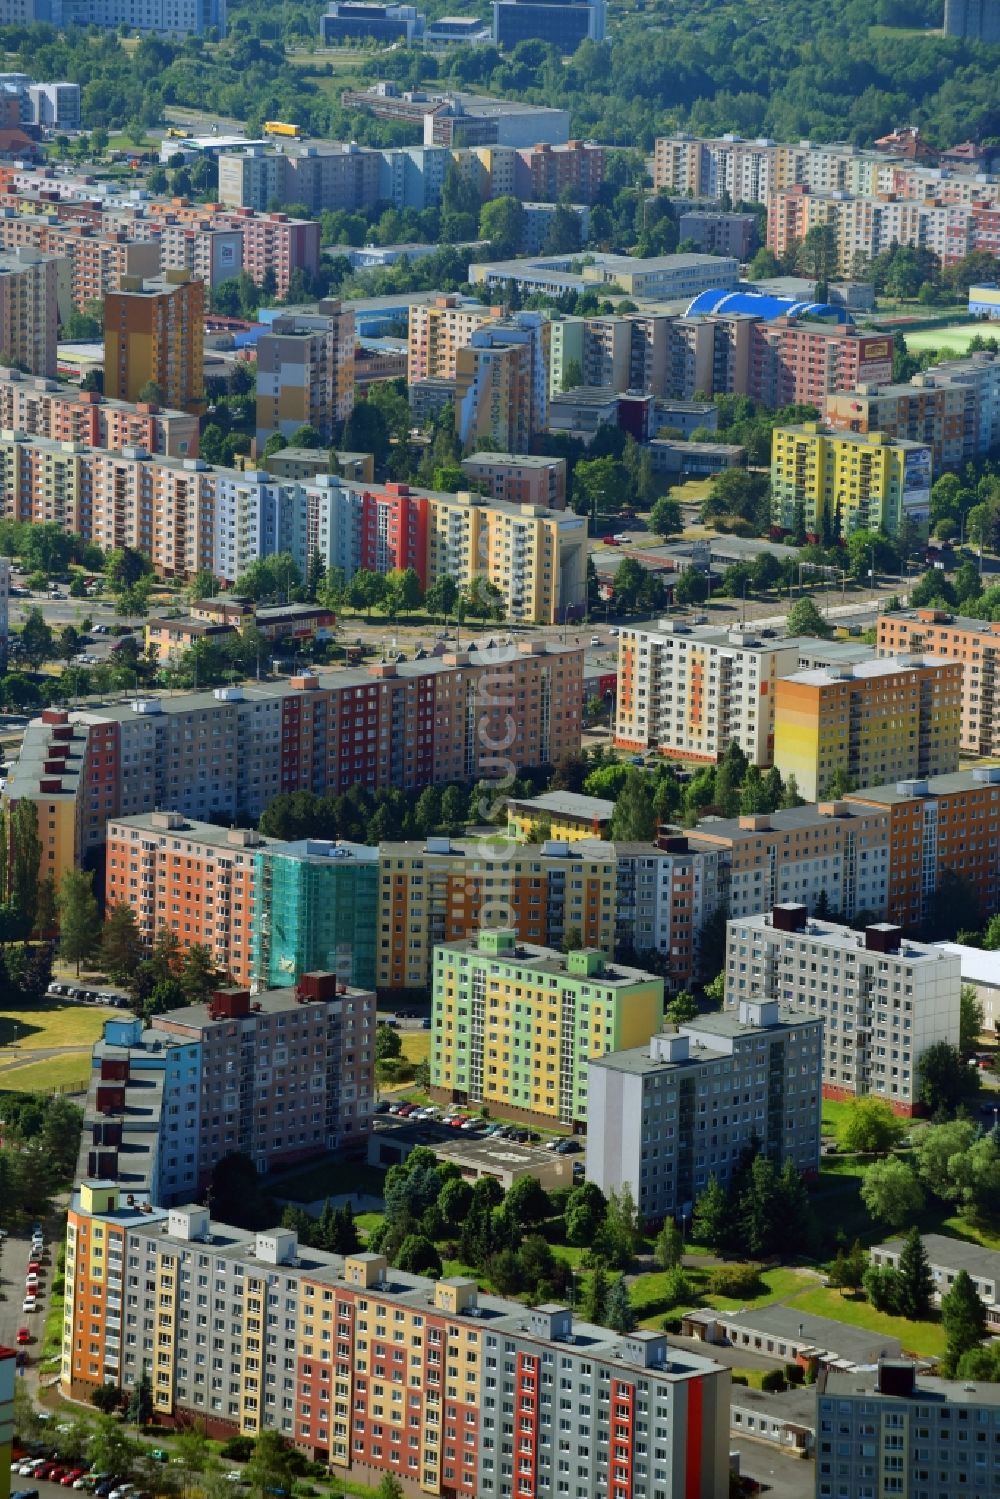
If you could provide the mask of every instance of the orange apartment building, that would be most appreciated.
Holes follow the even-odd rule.
[[[888,919],[910,929],[917,928],[932,914],[935,892],[947,870],[974,887],[980,911],[969,910],[968,924],[971,928],[1000,910],[1000,766],[985,766],[949,774],[911,779],[856,791],[844,799],[853,808],[882,812],[888,818],[890,851],[888,897]]]
[[[204,339],[204,284],[184,271],[167,270],[162,276],[147,279],[124,277],[117,290],[108,293],[104,302],[104,389],[111,398],[136,402],[150,383],[158,387],[164,406],[199,413],[204,399],[203,353]]]
[[[132,239],[122,231],[104,234],[87,224],[71,221],[64,222],[53,216],[22,215],[8,209],[0,210],[0,247],[7,249],[28,246],[69,259],[70,299],[77,310],[86,311],[88,303],[101,300],[120,286],[123,276],[155,276],[160,271],[160,251],[156,241]]]
[[[469,302],[456,296],[444,296],[429,304],[410,306],[408,329],[407,384],[429,378],[455,379],[457,352],[466,345],[473,332],[501,315],[502,309]]]
[[[951,772],[958,766],[963,668],[957,662],[918,655],[868,660],[854,665],[801,671],[778,679],[775,698],[774,762],[784,778],[794,774],[801,794],[811,800],[825,795],[832,778],[840,771],[856,786]]]
[[[834,430],[861,433],[880,431],[893,439],[906,439],[924,442],[931,448],[933,473],[937,474],[941,469],[955,469],[977,455],[976,430],[979,424],[979,404],[977,390],[971,385],[936,380],[932,371],[915,375],[910,383],[873,385],[864,380],[851,385],[841,384],[833,394],[828,395],[825,404],[826,421]]]
[[[876,644],[881,653],[921,652],[929,656],[944,657],[961,663],[962,677],[960,748],[965,753],[979,755],[1000,754],[1000,698],[997,693],[997,669],[1000,662],[1000,624],[954,615],[944,610],[918,608],[879,616],[876,622]]]
[[[423,988],[430,985],[434,947],[440,943],[463,939],[482,927],[501,925],[514,929],[520,939],[545,946],[561,946],[566,932],[577,929],[585,946],[602,949],[609,957],[614,950],[616,861],[614,846],[553,840],[537,845],[519,845],[500,837],[496,843],[468,843],[443,837],[417,842],[379,844],[379,940],[377,952],[377,983],[379,988]]]
[[[164,409],[152,404],[114,401],[95,391],[84,391],[54,380],[24,374],[17,369],[0,367],[0,429],[41,437],[60,443],[78,443],[93,447],[119,451],[126,446],[139,447],[152,454],[177,458],[193,458],[198,455],[199,429],[198,417],[188,413]]]
[[[253,880],[255,851],[274,842],[251,830],[192,824],[175,812],[155,812],[124,822],[115,819],[108,823],[105,887],[106,910],[119,903],[131,906],[144,941],[151,944],[161,926],[175,934],[182,953],[197,945],[208,947],[216,968],[238,985],[249,985],[252,978],[252,944]]]

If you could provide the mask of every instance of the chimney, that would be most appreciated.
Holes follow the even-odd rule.
[[[902,930],[900,926],[887,923],[876,923],[865,928],[865,945],[867,950],[889,954],[897,954],[900,949]]]
[[[879,1394],[903,1397],[912,1397],[915,1392],[915,1366],[911,1361],[900,1359],[883,1359],[878,1362],[876,1387]]]
[[[801,932],[805,930],[808,913],[806,905],[795,903],[784,903],[773,906],[772,915],[772,924],[774,929],[789,932]]]

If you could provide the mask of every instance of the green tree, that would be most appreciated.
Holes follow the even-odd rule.
[[[105,1414],[98,1417],[93,1434],[88,1445],[88,1457],[94,1470],[126,1476],[133,1471],[138,1455],[138,1447],[112,1415]]]
[[[886,1101],[875,1097],[862,1097],[854,1100],[850,1110],[842,1120],[838,1129],[838,1143],[844,1151],[859,1154],[885,1155],[901,1141],[905,1132],[902,1122],[894,1113]]]
[[[375,1490],[375,1499],[404,1499],[404,1490],[398,1478],[394,1474],[388,1473],[383,1476]]]
[[[439,1278],[442,1273],[442,1264],[440,1256],[434,1245],[426,1236],[419,1234],[410,1234],[405,1237],[396,1253],[394,1262],[399,1269],[405,1272]]]
[[[621,1273],[611,1286],[607,1299],[606,1316],[606,1325],[616,1332],[622,1335],[632,1332],[638,1323],[625,1275]]]
[[[929,1314],[934,1293],[934,1279],[919,1228],[911,1228],[903,1242],[896,1274],[896,1304],[901,1315],[914,1321]]]
[[[14,804],[9,813],[6,827],[0,825],[0,855],[7,859],[7,844],[4,836],[9,828],[9,861],[5,880],[10,892],[10,905],[14,919],[13,936],[27,936],[35,926],[38,907],[39,869],[42,847],[38,827],[38,813],[36,804],[28,799],[21,799]],[[0,897],[5,892],[0,888]]]
[[[384,1022],[380,1022],[376,1027],[375,1042],[375,1058],[377,1062],[400,1057],[402,1053],[402,1044],[400,1036],[395,1028]]]
[[[56,653],[56,646],[52,630],[45,620],[40,609],[36,607],[28,610],[18,638],[21,654],[31,667],[36,670],[46,661],[52,659]]]
[[[687,605],[702,603],[707,599],[709,592],[709,581],[706,575],[694,566],[688,566],[680,575],[672,590],[676,604]]]
[[[220,984],[222,977],[215,967],[209,948],[203,944],[195,943],[185,953],[179,979],[180,984],[188,1002],[193,1004],[205,1002]]]
[[[699,1013],[699,1005],[694,995],[688,990],[682,989],[670,1000],[665,1009],[666,1017],[671,1024],[678,1026],[689,1024]]]
[[[986,1310],[968,1273],[964,1269],[959,1271],[951,1288],[941,1301],[941,1318],[946,1337],[945,1372],[953,1375],[962,1356],[979,1346],[986,1336],[987,1326]]]
[[[974,1055],[979,1045],[979,1038],[984,1025],[983,1008],[974,985],[962,983],[960,998],[960,1028],[959,1051],[962,1060],[967,1061]]]
[[[549,1197],[536,1177],[529,1174],[516,1180],[507,1191],[504,1203],[504,1210],[522,1230],[540,1223],[550,1216],[552,1207]]]
[[[978,1081],[973,1072],[961,1058],[958,1049],[946,1041],[933,1043],[922,1055],[918,1063],[919,1091],[920,1100],[932,1116],[953,1115],[960,1105],[972,1097],[978,1090]]]
[[[823,617],[815,602],[810,596],[805,595],[797,599],[787,616],[785,629],[788,636],[812,636],[822,638],[830,638],[833,633],[832,627]]]
[[[648,518],[649,529],[664,538],[680,533],[683,528],[683,521],[680,504],[668,495],[661,495],[652,505]]]
[[[861,1198],[871,1215],[893,1228],[898,1229],[919,1214],[924,1204],[924,1193],[919,1180],[911,1168],[897,1156],[875,1162],[865,1170],[860,1191]]]
[[[273,1429],[263,1429],[255,1439],[253,1453],[244,1471],[244,1477],[251,1492],[258,1499],[265,1499],[269,1495],[290,1495],[292,1484],[292,1472],[291,1451],[283,1437]]]
[[[457,583],[450,575],[442,575],[429,587],[425,596],[425,605],[430,614],[446,619],[452,615],[458,602],[459,590]]]
[[[523,206],[519,199],[509,196],[501,196],[485,203],[480,211],[479,228],[479,237],[489,242],[490,257],[504,259],[515,256],[521,249],[525,218]]]
[[[108,910],[101,934],[101,964],[116,982],[124,983],[130,978],[143,955],[143,942],[133,908],[126,901],[114,905]]]
[[[597,1184],[587,1182],[572,1190],[568,1198],[564,1215],[566,1239],[569,1244],[579,1248],[593,1245],[606,1216],[608,1203]]]
[[[683,1252],[683,1237],[675,1219],[667,1216],[656,1239],[654,1249],[655,1257],[663,1270],[667,1272],[680,1264]]]
[[[59,887],[58,906],[60,933],[60,953],[66,961],[75,963],[78,977],[83,962],[93,956],[101,940],[101,926],[96,897],[93,890],[93,872],[68,868],[64,873]]]
[[[709,1178],[705,1188],[695,1201],[693,1213],[692,1228],[693,1237],[698,1242],[717,1252],[725,1249],[731,1240],[733,1229],[733,1211],[726,1193],[713,1173]]]
[[[632,768],[628,774],[616,801],[610,828],[610,836],[613,841],[630,842],[646,842],[655,838],[657,827],[656,813],[649,792],[649,779],[637,768]]]

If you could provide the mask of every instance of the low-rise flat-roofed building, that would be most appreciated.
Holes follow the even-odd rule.
[[[566,462],[565,458],[490,452],[475,453],[461,461],[461,466],[471,486],[496,499],[543,506],[552,509],[564,509],[566,502]]]
[[[983,1030],[996,1033],[1000,1027],[1000,954],[956,943],[943,942],[935,944],[959,957],[961,965],[961,974],[963,985],[970,985],[975,991],[983,1012]]]
[[[559,840],[574,841],[578,839],[600,838],[610,823],[614,808],[613,801],[571,792],[556,791],[541,794],[532,798],[508,799],[508,835],[524,842],[531,842],[534,828],[543,827],[548,837]]]
[[[728,1187],[753,1139],[778,1170],[789,1158],[803,1174],[818,1172],[821,1100],[822,1020],[780,1010],[776,1000],[746,1000],[733,1012],[701,1016],[675,1030],[653,1035],[645,1045],[607,1053],[590,1061],[586,1177],[607,1194],[628,1185],[644,1222],[687,1216],[711,1177]],[[703,1095],[710,1100],[704,1115],[696,1100]]]
[[[992,1331],[1000,1327],[1000,1252],[961,1239],[926,1233],[920,1236],[934,1282],[934,1301],[938,1306],[952,1288],[959,1271],[965,1271],[972,1281],[977,1294],[987,1309]],[[905,1239],[895,1238],[872,1247],[869,1252],[871,1265],[898,1270]]]
[[[936,1042],[958,1045],[961,977],[959,958],[939,948],[903,939],[899,926],[883,923],[868,925],[863,933],[832,922],[811,918],[803,904],[776,904],[772,912],[727,922],[725,1005],[735,1010],[745,998],[776,999],[786,1010],[824,1019],[823,1094],[839,1100],[872,1095],[885,1099],[897,1114],[912,1115],[918,1103],[920,1058]]]

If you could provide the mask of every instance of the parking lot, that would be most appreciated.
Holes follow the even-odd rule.
[[[121,1009],[127,1009],[129,1003],[128,996],[112,989],[103,988],[98,990],[70,982],[53,982],[48,987],[47,993],[53,998],[69,1002]]]
[[[31,1238],[29,1234],[10,1235],[3,1240],[0,1249],[0,1277],[2,1281],[3,1299],[0,1303],[0,1345],[25,1349],[32,1363],[40,1350],[43,1336],[48,1287],[51,1279],[51,1246],[46,1243],[41,1255],[33,1260],[31,1252]],[[34,1311],[24,1311],[28,1265],[38,1263]],[[30,1339],[28,1343],[18,1342],[19,1331],[26,1328]]]

